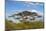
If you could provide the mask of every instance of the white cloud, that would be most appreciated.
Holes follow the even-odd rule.
[[[42,5],[44,4],[40,4],[39,2],[37,2],[35,4],[31,2],[34,2],[34,0],[8,0],[11,1],[23,1],[28,4],[37,5]],[[35,0],[37,1],[39,0]]]
[[[25,3],[33,5],[44,5],[42,4],[41,4],[38,2],[33,3],[31,2],[25,2]]]
[[[36,10],[32,10],[32,12],[38,12]]]
[[[39,11],[35,10],[30,11],[32,12],[36,12],[38,15],[42,15],[43,17],[43,13]]]

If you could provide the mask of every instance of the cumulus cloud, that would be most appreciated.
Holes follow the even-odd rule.
[[[32,12],[36,12],[38,15],[42,15],[43,17],[43,13],[39,11],[35,10],[30,11]]]
[[[32,12],[37,12],[37,10],[32,10]]]

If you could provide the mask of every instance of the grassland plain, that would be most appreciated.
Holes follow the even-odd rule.
[[[6,27],[5,26],[6,30],[20,30],[31,29],[39,29],[44,28],[44,22],[40,21],[31,22],[27,22],[17,23],[19,24],[14,23],[11,21],[6,20],[5,22],[7,23],[5,23]]]

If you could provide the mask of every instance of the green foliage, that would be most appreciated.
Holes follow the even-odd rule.
[[[40,21],[32,22],[24,22],[16,24],[16,23],[11,22],[7,20],[5,22],[6,29],[11,29],[9,30],[13,29],[11,30],[16,30],[20,29],[18,30],[22,29],[20,30],[27,29],[37,29],[44,28],[44,23]]]

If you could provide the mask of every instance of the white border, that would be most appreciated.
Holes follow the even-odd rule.
[[[5,3],[4,5],[4,0],[0,0],[0,31],[4,31],[5,29],[5,22],[4,15],[5,17],[4,12],[4,7]]]
[[[5,1],[4,0],[0,0],[0,31],[5,31]],[[46,31],[46,21],[44,21],[45,23],[44,25],[45,25],[45,29],[35,29],[33,30],[32,28],[31,30],[18,30],[18,31]],[[44,8],[46,8],[46,2],[45,2],[46,0],[38,0],[38,2],[44,2],[45,3],[45,5],[44,5],[45,7]],[[44,20],[46,20],[46,9],[44,9],[45,10],[44,12],[45,12],[44,18],[45,17],[45,19]],[[30,0],[30,1],[36,2],[37,0]],[[19,0],[20,1],[20,0]],[[22,0],[21,0],[22,1]],[[24,0],[23,0],[24,1]],[[26,0],[25,0],[26,1]]]

